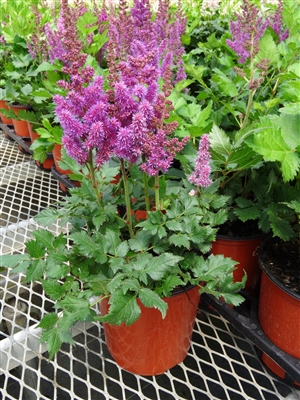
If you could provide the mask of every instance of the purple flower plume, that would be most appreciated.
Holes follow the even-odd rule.
[[[92,67],[83,67],[81,58],[77,57],[67,71],[74,69],[69,82],[61,82],[61,86],[68,91],[66,97],[59,95],[54,96],[55,112],[64,130],[63,143],[69,156],[75,159],[78,163],[83,164],[88,160],[90,155],[94,154],[97,167],[101,166],[114,155],[131,163],[140,164],[141,169],[151,175],[156,175],[161,171],[166,172],[171,165],[175,156],[185,145],[189,139],[188,135],[181,141],[171,136],[177,126],[176,122],[165,123],[172,108],[172,103],[167,98],[171,92],[175,76],[174,72],[180,64],[182,48],[179,38],[184,24],[169,22],[169,14],[165,15],[166,21],[162,21],[164,7],[160,11],[159,27],[165,26],[166,32],[156,29],[158,25],[152,21],[149,0],[135,0],[133,9],[128,13],[127,0],[120,0],[119,14],[111,13],[108,17],[110,23],[107,61],[108,71],[105,84],[103,77],[95,76]],[[165,7],[169,0],[160,0]],[[163,82],[162,88],[159,81]],[[65,59],[70,60],[69,56]]]
[[[196,163],[194,172],[189,176],[188,180],[193,184],[198,187],[208,187],[212,182],[210,176],[211,168],[209,164],[211,157],[209,151],[209,136],[205,133],[201,138],[198,153],[198,155],[196,159]]]
[[[254,4],[250,4],[249,0],[244,0],[244,3],[241,8],[242,12],[241,16],[236,14],[237,21],[231,21],[230,26],[231,31],[233,40],[226,39],[226,42],[236,53],[239,57],[239,63],[243,64],[248,58],[253,57],[258,53],[259,49],[259,41],[268,26],[268,22],[267,20],[263,22],[262,18],[258,16],[259,10]]]
[[[274,31],[278,36],[278,41],[279,43],[284,40],[286,40],[289,36],[289,30],[287,29],[283,30],[282,14],[283,8],[283,2],[284,1],[280,0],[278,6],[274,15],[269,18],[269,25]]]

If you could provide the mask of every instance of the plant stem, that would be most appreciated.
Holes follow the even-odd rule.
[[[124,187],[125,200],[126,208],[126,221],[128,228],[129,233],[131,238],[134,238],[134,233],[132,225],[131,210],[131,205],[129,193],[128,178],[125,168],[124,160],[120,158],[121,169]]]
[[[145,202],[146,210],[147,212],[150,211],[150,205],[149,194],[148,177],[146,173],[143,173],[144,182],[144,186]]]
[[[155,204],[156,210],[159,210],[160,205],[159,204],[159,176],[157,173],[155,176]]]
[[[99,205],[102,205],[102,202],[100,194],[98,191],[96,178],[95,177],[95,173],[93,159],[92,151],[90,149],[89,154],[89,156],[88,163],[87,163],[90,174],[90,176],[92,183],[93,188],[97,201]]]
[[[240,128],[243,129],[247,125],[251,109],[253,101],[254,93],[255,95],[255,90],[251,90],[249,95],[247,107],[245,116]]]

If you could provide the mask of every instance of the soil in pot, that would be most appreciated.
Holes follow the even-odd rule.
[[[118,326],[104,323],[104,329],[107,347],[110,353],[120,367],[132,373],[148,376],[159,375],[183,361],[187,354],[190,346],[191,338],[200,298],[198,286],[163,299],[168,303],[167,316],[163,319],[159,310],[152,308],[146,308],[138,301],[141,308],[141,316],[136,322],[129,326],[124,323]],[[100,303],[100,309],[102,316],[108,312],[108,299],[103,299]]]
[[[280,239],[276,237],[269,240],[264,243],[260,252],[259,259],[262,270],[261,291],[260,291],[258,315],[259,321],[262,328],[265,333],[273,343],[285,352],[295,357],[300,359],[300,247],[299,243],[284,242]],[[264,353],[261,358],[273,372],[283,379],[285,372]],[[300,382],[295,382],[297,386]]]

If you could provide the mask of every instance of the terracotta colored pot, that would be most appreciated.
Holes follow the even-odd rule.
[[[168,304],[168,310],[165,319],[163,319],[159,310],[152,308],[146,308],[139,302],[141,309],[141,316],[136,322],[129,326],[124,323],[119,326],[103,323],[107,347],[110,353],[120,367],[132,373],[148,376],[158,375],[162,373],[183,361],[187,354],[190,346],[191,338],[200,298],[198,286],[192,288],[164,299]],[[108,312],[108,299],[103,299],[100,303],[100,309],[102,316]]]
[[[58,162],[61,161],[61,153],[62,145],[58,144],[55,144],[53,150],[53,155],[54,159],[55,167],[57,171],[58,172],[63,175],[67,175],[72,174],[72,171],[68,170],[64,170],[59,166]]]
[[[1,112],[0,116],[3,123],[8,125],[12,125],[13,123],[12,119],[5,117]],[[8,111],[9,109],[9,108],[5,101],[4,100],[0,100],[0,109],[3,108],[7,109]]]
[[[254,295],[258,295],[260,282],[261,271],[259,267],[258,258],[256,251],[265,238],[266,234],[261,234],[249,237],[232,237],[217,235],[216,241],[212,243],[212,252],[214,255],[218,254],[222,254],[226,257],[230,257],[239,263],[233,273],[234,281],[241,281],[244,275],[245,270],[247,274],[247,280],[245,288],[248,292]]]
[[[41,137],[40,136],[38,133],[33,130],[32,125],[29,121],[25,121],[27,122],[27,126],[32,143],[33,141]]]
[[[28,128],[27,121],[23,120],[20,120],[12,119],[13,124],[16,135],[23,137],[29,138],[30,136]],[[16,115],[18,115],[18,111],[21,110],[26,110],[30,108],[28,106],[16,105],[10,105],[9,108],[13,110]]]
[[[39,168],[43,170],[50,171],[53,165],[54,165],[54,161],[52,153],[50,153],[47,159],[42,163],[36,160],[35,162],[38,167]],[[30,135],[31,141],[32,142],[37,139],[40,138],[40,135],[36,132],[33,130],[32,125],[28,120],[27,122],[28,130]]]
[[[300,296],[289,290],[261,263],[262,270],[261,283],[258,312],[258,318],[261,326],[264,332],[273,343],[285,352],[295,357],[300,359]],[[280,367],[269,357],[263,353],[262,359],[271,370],[280,377],[284,378],[285,371]],[[295,382],[296,385],[300,385],[300,382]]]

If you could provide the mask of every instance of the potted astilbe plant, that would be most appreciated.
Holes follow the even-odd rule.
[[[188,350],[200,295],[203,291],[224,298],[227,302],[237,305],[243,300],[239,292],[245,282],[233,283],[234,260],[210,254],[211,243],[215,237],[218,224],[226,219],[226,213],[217,209],[225,200],[216,195],[208,196],[203,201],[202,188],[211,185],[207,135],[202,138],[194,171],[188,179],[178,171],[171,170],[173,159],[189,140],[188,136],[180,140],[172,135],[177,123],[166,122],[173,103],[168,99],[174,82],[180,78],[181,43],[180,34],[184,29],[184,21],[179,12],[172,20],[165,1],[161,1],[156,18],[152,19],[149,1],[137,1],[129,12],[125,2],[121,1],[118,15],[111,13],[109,17],[108,72],[106,77],[96,75],[92,66],[83,66],[79,72],[71,76],[71,86],[66,82],[66,96],[55,95],[56,113],[64,131],[62,141],[68,156],[64,165],[72,169],[82,186],[70,190],[70,194],[55,208],[42,211],[35,220],[47,226],[59,218],[69,232],[55,237],[51,232],[41,229],[33,232],[34,239],[26,243],[27,254],[1,258],[1,264],[26,273],[26,281],[40,280],[45,291],[55,302],[56,312],[45,315],[39,326],[43,328],[41,340],[46,341],[51,358],[64,342],[73,343],[70,330],[77,321],[100,321],[104,323],[106,342],[109,350],[120,366],[131,372],[146,375],[160,374],[183,360]],[[101,316],[93,308],[100,304]],[[146,211],[142,217],[139,210]]]

